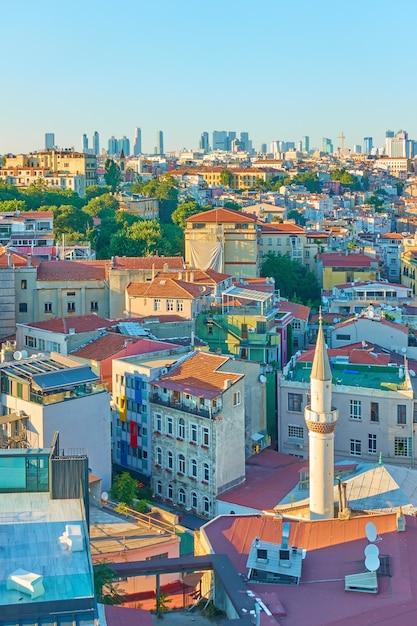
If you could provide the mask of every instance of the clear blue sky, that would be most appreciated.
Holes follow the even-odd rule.
[[[386,129],[408,131],[410,137],[417,139],[417,82],[415,77],[417,0],[296,0],[176,0],[101,0],[39,0],[3,1],[0,16],[2,59],[0,75],[0,153],[27,151],[44,147],[44,132],[54,132],[58,146],[81,148],[81,134],[99,131],[102,148],[111,135],[133,137],[135,125],[141,127],[144,151],[153,152],[157,130],[164,130],[165,149],[197,148],[201,131],[225,130],[248,131],[256,148],[277,139],[298,141],[304,134],[311,136],[311,146],[321,146],[322,136],[333,138],[336,147],[341,143],[335,138],[344,131],[347,147],[363,142],[363,136],[374,136],[374,144],[382,144]]]

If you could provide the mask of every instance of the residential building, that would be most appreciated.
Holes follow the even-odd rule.
[[[266,181],[272,178],[276,175],[276,170],[263,167],[256,168],[252,167],[244,168],[234,168],[229,169],[231,176],[231,183],[227,186],[234,190],[253,188],[259,180]],[[216,187],[222,185],[222,179],[221,174],[226,168],[223,166],[213,166],[215,167],[196,168],[196,172],[202,175],[205,181],[209,187]]]
[[[144,476],[150,476],[152,472],[152,435],[151,402],[152,396],[150,384],[179,359],[189,352],[187,348],[165,342],[143,340],[136,349],[136,354],[113,355],[110,364],[112,379],[112,458],[114,466],[122,471],[128,470],[134,473]]]
[[[16,449],[0,450],[0,493],[2,512],[0,523],[2,542],[0,601],[0,620],[2,624],[60,624],[69,623],[75,626],[98,624],[98,615],[89,542],[88,513],[88,457],[78,454],[64,455],[59,448],[59,434],[52,439],[52,447],[47,439],[41,449]]]
[[[343,283],[353,282],[357,279],[363,281],[370,280],[374,281],[379,278],[380,262],[378,256],[371,256],[364,254],[348,253],[344,254],[336,253],[322,253],[317,255],[317,276],[322,282],[322,286],[324,290],[330,290],[335,285]]]
[[[329,330],[328,335],[329,344],[335,348],[343,346],[359,341],[375,343],[383,347],[384,349],[394,351],[401,354],[406,355],[408,350],[408,328],[404,325],[385,319],[384,315],[375,311],[373,306],[369,305],[366,309],[356,316],[347,320],[335,323]]]
[[[259,253],[261,258],[271,252],[277,254],[286,255],[290,257],[292,261],[296,261],[302,264],[309,271],[316,272],[316,257],[319,250],[319,246],[313,238],[307,236],[305,228],[289,222],[280,223],[276,222],[267,223],[259,223],[260,230],[259,237],[260,252]]]
[[[1,433],[2,447],[15,448],[44,448],[58,430],[60,434],[60,444],[67,453],[82,451],[87,455],[92,473],[102,479],[103,490],[109,490],[111,482],[110,430],[110,397],[104,385],[99,382],[99,378],[90,369],[67,357],[53,353],[49,356],[41,356],[25,358],[22,353],[14,353],[15,360],[0,364],[1,406]]]
[[[289,350],[291,355],[298,350],[303,350],[307,348],[309,341],[309,319],[311,310],[308,306],[297,303],[294,303],[280,298],[277,304],[278,312],[276,319],[276,325],[278,322],[278,316],[290,314],[291,318],[291,331],[292,344],[289,345]],[[281,368],[287,363],[288,359],[283,357],[281,363]]]
[[[122,192],[117,195],[117,199],[119,203],[119,209],[130,213],[139,217],[144,220],[159,220],[159,199],[147,197],[139,194],[133,194],[125,192]]]
[[[344,283],[334,286],[330,292],[323,296],[323,302],[329,312],[343,315],[359,314],[372,305],[377,308],[382,308],[389,314],[393,308],[404,304],[412,299],[412,290],[402,285],[380,281],[364,281],[356,280],[352,283]]]
[[[53,133],[45,133],[45,150],[52,150],[55,146],[55,134]]]
[[[152,383],[152,419],[153,457],[152,486],[157,498],[163,499],[205,516],[212,517],[215,513],[216,496],[244,480],[245,472],[245,432],[244,375],[230,372],[227,367],[229,357],[197,352],[179,361]]]
[[[382,276],[390,282],[400,282],[401,278],[401,265],[400,254],[401,246],[405,236],[395,232],[389,232],[380,235],[377,244],[377,250],[383,262]]]
[[[142,137],[141,128],[137,127],[135,129],[135,133],[133,149],[133,155],[136,156],[140,156],[142,153]]]
[[[238,277],[255,277],[259,276],[258,229],[256,217],[241,212],[223,208],[217,208],[212,210],[192,216],[186,220],[185,239],[185,257],[186,265],[190,268],[213,269],[218,272]]]
[[[50,211],[42,211],[32,212],[29,211],[25,212],[4,212],[0,213],[0,245],[4,247],[11,246],[15,252],[42,258],[47,261],[56,256],[56,249],[54,245],[53,224],[53,213]]]
[[[384,353],[370,342],[347,344],[344,348],[328,349],[332,371],[332,405],[339,411],[340,417],[335,433],[335,460],[353,459],[376,463],[379,456],[392,464],[410,466],[414,463],[417,453],[414,444],[413,418],[414,414],[414,397],[412,384],[407,368],[392,361],[387,349]],[[310,378],[314,349],[293,357],[278,379],[278,413],[279,451],[305,458],[308,452],[304,409],[310,402]]]

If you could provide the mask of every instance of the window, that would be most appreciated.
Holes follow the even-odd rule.
[[[27,303],[19,303],[19,312],[22,313],[26,313],[28,309]]]
[[[178,461],[177,465],[178,469],[177,468],[178,473],[183,474],[185,474],[185,457],[183,454],[179,454],[181,455],[178,455]]]
[[[185,490],[182,488],[181,487],[178,491],[178,503],[181,505],[185,505],[186,501],[186,497]]]
[[[167,299],[166,302],[166,310],[169,311],[174,311],[174,300],[172,299]]]
[[[179,312],[183,312],[184,308],[184,301],[182,300],[177,300],[176,305],[176,311]]]
[[[370,421],[373,422],[379,422],[379,404],[375,402],[371,402]]]
[[[44,312],[47,313],[52,313],[52,303],[50,302],[45,302],[44,305]]]
[[[190,464],[190,476],[193,478],[197,479],[197,462],[195,459],[191,459]]]
[[[357,420],[361,420],[361,401],[357,400],[350,400],[350,419]]]
[[[168,451],[167,454],[167,468],[171,470],[173,469],[173,455],[171,451]]]
[[[197,494],[194,492],[192,492],[191,495],[191,508],[197,510],[198,502]]]
[[[202,445],[207,446],[209,446],[209,430],[207,427],[203,427],[202,436]]]
[[[154,311],[160,311],[161,309],[161,300],[159,299],[154,299]]]
[[[261,322],[257,321],[256,326],[256,330],[257,334],[265,334],[267,329],[266,326],[266,322]]]
[[[67,311],[70,312],[75,312],[75,302],[68,302],[67,305]]]
[[[167,496],[168,500],[172,500],[173,498],[173,488],[171,484],[169,484],[167,490]]]
[[[290,393],[288,393],[288,409],[289,411],[300,412],[302,411],[302,394]]]
[[[22,290],[26,290],[27,288],[27,281],[28,280],[25,279],[21,280],[21,288]]]
[[[304,435],[303,430],[304,430],[302,426],[292,425],[288,425],[288,437],[290,438],[294,438],[298,439],[303,440]]]
[[[411,456],[412,450],[412,445],[411,438],[401,437],[395,437],[394,452],[395,456],[407,457]]]
[[[185,439],[185,423],[183,418],[180,418],[178,422],[177,435],[179,439]]]
[[[405,425],[406,423],[406,405],[397,405],[397,424],[400,425]]]
[[[161,414],[155,414],[155,430],[158,432],[162,432],[162,418]]]
[[[368,434],[368,453],[372,454],[376,454],[377,450],[377,447],[376,434]]]
[[[336,340],[343,341],[349,341],[351,340],[351,336],[346,334],[336,334]]]
[[[34,337],[29,336],[25,336],[25,345],[28,347],[32,348],[36,348],[37,344],[36,342],[36,338]]]
[[[155,451],[155,464],[159,466],[162,466],[162,451],[160,447],[157,447]]]
[[[237,406],[241,404],[241,395],[240,391],[236,391],[233,395],[233,406]]]
[[[204,463],[203,466],[203,479],[205,482],[209,482],[210,474],[209,469],[209,465],[206,463]]]
[[[162,485],[161,481],[157,481],[156,486],[156,495],[160,497],[162,496]]]
[[[301,330],[301,321],[296,319],[294,319],[291,321],[291,325],[294,330]]]
[[[350,454],[356,456],[360,456],[361,454],[361,441],[359,440],[354,439],[350,439]]]
[[[166,433],[171,436],[173,435],[173,418],[171,417],[167,417],[166,420]]]
[[[75,292],[67,292],[67,297],[71,297],[75,296]]]
[[[309,258],[310,256],[310,252],[311,251],[307,250],[305,252],[305,258]]]
[[[206,497],[204,497],[203,500],[203,513],[207,515],[210,513],[210,506],[209,499]]]
[[[89,310],[94,311],[98,311],[98,302],[95,301],[91,301],[91,309]]]
[[[195,424],[191,424],[190,427],[190,441],[193,443],[197,443],[198,441],[198,436],[197,425]]]

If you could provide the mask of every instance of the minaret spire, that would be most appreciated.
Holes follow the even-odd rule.
[[[310,519],[330,519],[334,517],[334,431],[338,417],[338,411],[332,407],[332,374],[323,333],[321,309],[320,308],[319,319],[319,328],[312,367],[310,384],[311,392],[311,404],[305,408],[305,419],[309,432],[309,474],[310,496]]]

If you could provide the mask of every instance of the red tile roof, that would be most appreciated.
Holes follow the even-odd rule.
[[[26,267],[29,261],[32,266],[37,267],[42,261],[38,258],[33,256],[29,256],[22,253],[11,250],[8,252],[11,256],[12,267],[17,268]],[[8,255],[5,247],[0,247],[0,269],[4,269],[8,267]]]
[[[194,215],[190,217],[185,221],[188,223],[254,223],[258,220],[252,216],[239,211],[225,208],[217,208],[212,210],[211,210]]]
[[[398,233],[392,232],[394,233],[386,233],[381,235],[380,238],[383,239],[396,239],[401,240],[405,238],[405,236]]]
[[[120,352],[128,343],[135,344],[134,354],[145,354],[161,350],[166,350],[174,347],[174,344],[166,342],[146,339],[139,337],[129,336],[111,332],[101,337],[100,337],[79,349],[71,352],[71,355],[95,361],[102,361]]]
[[[204,286],[193,283],[177,280],[170,278],[161,278],[158,276],[151,282],[132,282],[127,286],[126,290],[129,296],[136,297],[154,297],[173,298],[194,299],[210,292]]]
[[[374,365],[386,366],[393,360],[388,354],[381,352],[379,348],[370,343],[363,347],[361,342],[360,342],[336,348],[329,348],[327,351],[329,358],[333,358],[339,356],[345,356],[349,357],[349,363],[353,364]],[[297,361],[304,362],[312,363],[314,356],[315,348],[302,352]]]
[[[63,334],[69,334],[69,329],[74,329],[76,334],[77,333],[89,332],[103,328],[108,328],[116,325],[117,322],[92,314],[80,316],[55,318],[42,321],[30,323],[25,325],[26,326]]]
[[[305,229],[295,224],[289,223],[285,223],[273,222],[271,223],[262,223],[262,232],[267,233],[275,233],[304,235],[306,234]]]
[[[401,324],[390,321],[382,317],[377,320],[373,319],[368,319],[364,316],[361,316],[357,318],[352,318],[334,325],[335,329],[344,328],[355,324],[359,321],[365,321],[371,323],[378,323],[384,326],[390,327],[402,332],[405,334],[408,334],[408,328]]]
[[[338,253],[323,253],[318,255],[318,258],[324,267],[354,267],[363,268],[361,267],[369,268],[379,262],[379,256],[371,257],[364,254],[347,254],[349,255]]]
[[[229,361],[229,357],[225,356],[220,356],[204,352],[195,352],[185,360],[174,366],[171,371],[154,382],[157,386],[181,392],[195,396],[210,399],[214,398],[220,395],[227,387],[226,381],[230,381],[232,385],[241,379],[243,375],[224,371],[218,371],[218,368]]]
[[[307,322],[311,311],[310,307],[300,304],[282,300],[280,300],[279,303],[279,309],[278,307],[279,312],[287,312],[291,313],[297,319],[301,319]]]

